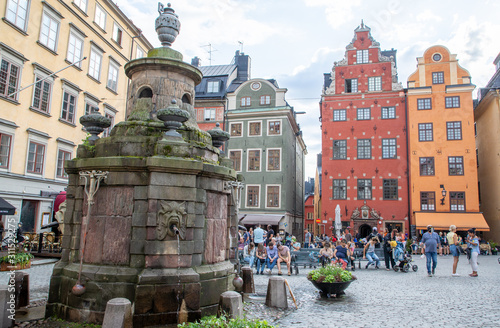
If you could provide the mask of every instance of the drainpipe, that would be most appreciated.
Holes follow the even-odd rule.
[[[406,135],[407,155],[406,153],[407,161],[407,184],[408,212],[408,216],[409,234],[410,238],[414,237],[411,232],[412,219],[411,221],[412,216],[410,211],[411,209],[411,200],[410,177],[410,153],[409,135],[408,112],[408,100],[407,89],[405,89],[405,97],[404,95],[405,103],[405,119],[406,131]]]

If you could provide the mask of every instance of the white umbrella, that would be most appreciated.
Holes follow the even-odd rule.
[[[338,240],[340,237],[340,231],[342,227],[341,220],[341,211],[340,206],[338,203],[335,210],[335,227],[337,238]]]

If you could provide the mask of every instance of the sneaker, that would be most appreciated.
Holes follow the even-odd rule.
[[[379,266],[375,266],[375,269],[378,269],[376,270],[380,269]]]
[[[432,277],[432,274],[430,273],[428,273],[428,277]]]
[[[435,269],[432,269],[432,273],[434,276],[435,272]]]
[[[259,273],[262,275],[264,275],[264,272],[262,271]]]
[[[460,275],[456,273],[452,274],[453,277],[459,277]]]
[[[369,266],[369,265],[368,263],[365,267],[366,270]]]

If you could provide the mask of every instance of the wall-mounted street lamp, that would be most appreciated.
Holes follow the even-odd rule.
[[[442,199],[441,197],[441,205],[445,205],[444,201],[445,201],[446,196],[447,192],[445,189],[444,185],[443,184],[439,186],[441,187],[439,188],[442,188],[441,193],[443,197]]]

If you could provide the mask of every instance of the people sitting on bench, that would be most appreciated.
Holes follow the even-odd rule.
[[[376,244],[380,242],[377,237],[372,237],[369,242],[365,246],[363,250],[363,259],[369,258],[368,259],[368,263],[365,267],[366,270],[371,264],[375,263],[375,269],[379,269],[380,261],[378,257],[375,253],[375,250]]]
[[[342,265],[342,269],[344,269],[347,267],[349,259],[351,260],[351,268],[354,272],[355,269],[354,264],[354,259],[351,255],[349,250],[346,246],[346,242],[345,240],[341,240],[340,245],[337,246],[334,251],[334,255],[335,261],[334,263],[339,263]]]
[[[327,264],[329,264],[331,263],[334,256],[334,252],[333,251],[330,247],[330,243],[326,242],[324,245],[324,248],[321,249],[319,253],[320,257],[319,261],[323,267]]]

